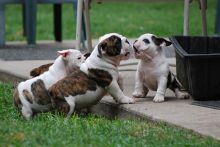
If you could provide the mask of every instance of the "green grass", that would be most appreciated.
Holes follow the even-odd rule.
[[[183,31],[183,1],[182,0],[176,2],[158,3],[106,3],[100,5],[94,2],[92,4],[91,15],[91,19],[92,37],[97,38],[102,35],[106,33],[113,32],[117,32],[122,34],[128,37],[137,37],[141,34],[148,32],[151,32],[158,35],[166,36],[177,35],[181,35]],[[8,5],[6,8],[6,18],[7,24],[6,28],[7,40],[10,41],[15,41],[26,40],[22,35],[23,32],[22,29],[21,6],[17,5]],[[52,5],[38,5],[37,22],[37,40],[53,40],[53,22]],[[75,39],[75,22],[73,10],[73,5],[64,5],[63,10],[63,39]],[[198,7],[197,1],[193,1],[190,7],[190,35],[201,35],[201,20],[200,11]],[[215,18],[216,0],[208,0],[207,20],[208,30],[208,35],[214,35],[214,30]]]
[[[84,116],[73,115],[68,121],[64,121],[64,117],[62,115],[54,113],[42,113],[38,115],[31,121],[26,121],[14,108],[12,104],[12,84],[4,84],[0,83],[0,146],[76,146],[107,146],[111,147],[116,146],[147,146],[151,147],[160,146],[170,146],[174,147],[187,146],[203,146],[205,147],[210,146],[214,147],[220,146],[220,142],[209,137],[205,137],[194,133],[191,131],[171,127],[163,123],[156,123],[140,120],[129,120],[109,119],[92,115]]]

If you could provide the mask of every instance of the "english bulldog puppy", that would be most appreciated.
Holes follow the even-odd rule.
[[[35,77],[40,75],[47,71],[48,71],[50,66],[54,64],[52,63],[47,63],[49,64],[45,64],[35,68],[30,71],[30,76]],[[119,71],[118,83],[119,85],[121,90],[123,91],[124,87],[123,86],[123,79],[121,74]],[[86,53],[83,55],[85,58],[85,60],[89,57],[91,53]]]
[[[185,92],[180,91],[181,87],[180,83],[177,80],[173,73],[171,73],[167,60],[163,52],[162,51],[162,47],[164,46],[168,46],[172,44],[171,42],[163,38],[156,37],[155,35],[151,34],[143,34],[134,42],[133,47],[135,54],[135,58],[140,60],[138,64],[135,81],[136,79],[135,88],[135,89],[132,95],[137,98],[140,97],[145,97],[150,89],[151,90],[156,91],[156,94],[153,100],[155,102],[163,102],[164,100],[166,89],[168,88],[174,91],[176,97],[181,99],[185,98],[189,98],[189,94]]]
[[[51,99],[48,92],[49,87],[50,87],[58,81],[74,71],[74,70],[78,68],[85,59],[84,58],[80,51],[72,49],[68,49],[68,50],[57,51],[60,55],[59,56],[49,68],[50,69],[39,76],[38,76],[20,83],[18,85],[14,92],[13,99],[14,104],[16,108],[20,111],[21,111],[22,115],[28,120],[32,117],[35,112],[41,112],[50,110],[52,107],[51,103]]]
[[[35,77],[40,75],[47,71],[48,71],[50,66],[54,64],[52,63],[47,63],[49,64],[45,64],[35,68],[30,71],[30,76]],[[89,55],[90,57],[90,53],[89,52],[84,54],[83,54],[85,61],[88,57]]]
[[[71,74],[59,81],[50,88],[49,91],[51,98],[52,98],[54,107],[63,112],[69,117],[73,113],[74,109],[80,109],[88,107],[97,103],[107,92],[119,103],[134,103],[133,99],[125,95],[120,88],[118,82],[119,76],[118,67],[121,60],[126,60],[129,58],[130,52],[129,50],[131,47],[126,37],[116,33],[111,33],[100,37],[99,42],[94,49],[91,54],[81,66],[79,70],[75,71]],[[61,102],[64,107],[60,107]]]

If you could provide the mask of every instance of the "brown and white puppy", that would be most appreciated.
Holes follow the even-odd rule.
[[[105,35],[100,38],[97,46],[96,46],[91,54],[83,64],[81,65],[80,70],[74,72],[70,75],[59,81],[50,88],[49,91],[54,103],[53,103],[55,107],[59,110],[59,109],[65,113],[69,116],[73,113],[74,109],[78,109],[85,108],[97,103],[106,93],[106,92],[110,94],[117,102],[122,103],[134,103],[133,99],[126,96],[124,94],[120,88],[118,82],[119,73],[117,68],[121,60],[127,60],[129,57],[129,53],[130,45],[127,39],[123,36],[119,34],[115,33],[111,33]],[[63,109],[59,107],[61,102],[65,106],[67,106]],[[67,102],[68,106],[62,101],[64,100]]]
[[[33,115],[34,112],[41,112],[50,110],[52,107],[51,103],[51,99],[48,92],[49,87],[50,87],[59,80],[71,73],[81,65],[81,63],[85,61],[84,57],[80,52],[80,51],[72,49],[68,50],[57,51],[60,55],[49,68],[50,69],[39,76],[36,77],[25,81],[18,84],[17,88],[15,89],[13,98],[14,104],[26,119],[30,119]]]
[[[30,72],[30,76],[35,77],[40,75],[47,71],[48,71],[50,66],[54,64],[52,63],[47,63],[49,64],[45,64],[31,70]],[[83,54],[85,61],[90,55],[90,53],[86,53],[84,54]]]
[[[35,68],[30,71],[30,76],[35,77],[40,75],[47,71],[48,71],[50,66],[54,64],[52,63],[47,63],[49,64],[45,64]],[[119,86],[122,91],[124,90],[123,83],[123,79],[121,73],[119,72],[118,82]],[[83,55],[85,58],[85,60],[89,57],[91,53],[86,53]]]
[[[167,46],[171,45],[171,42],[166,40],[167,39],[156,37],[155,35],[151,34],[143,34],[134,42],[133,46],[135,54],[135,58],[140,59],[137,70],[136,74],[136,78],[135,89],[133,93],[134,98],[135,97],[145,97],[150,89],[151,90],[156,91],[156,94],[153,100],[155,102],[163,102],[164,100],[166,89],[169,88],[173,91],[174,91],[177,98],[187,98],[189,97],[188,93],[182,92],[180,90],[181,86],[174,75],[175,74],[172,74],[169,68],[169,65],[165,56],[163,52],[162,51],[162,46]]]

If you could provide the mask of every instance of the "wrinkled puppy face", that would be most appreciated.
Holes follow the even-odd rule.
[[[86,57],[79,51],[78,50],[70,49],[69,52],[70,50],[68,58],[68,64],[71,66],[75,66],[80,67],[80,65],[84,62],[85,62]]]
[[[127,38],[119,34],[115,33],[109,33],[111,34],[107,34],[101,37],[100,36],[98,47],[99,57],[102,58],[103,56],[112,58],[111,57],[115,58],[116,57],[121,59],[124,60],[128,59],[130,55],[130,48],[131,48],[130,44],[127,39]]]
[[[67,68],[71,71],[72,70],[76,67],[80,67],[83,62],[85,62],[86,57],[79,51],[74,49],[68,49],[66,50],[58,51],[58,52],[62,57],[65,63]]]
[[[31,76],[34,77],[38,76],[49,70],[49,68],[52,64],[53,66],[53,63],[48,63],[50,64],[45,64],[31,70],[30,73]],[[79,67],[81,64],[81,62],[83,62],[89,57],[91,53],[88,52],[84,54],[82,58],[81,55],[77,56],[76,55],[76,59],[74,59],[70,62],[70,66],[75,66]],[[59,53],[60,54],[59,52],[63,52],[61,51],[57,52]],[[76,61],[76,66],[75,64]],[[64,54],[63,55],[64,57]]]
[[[156,37],[155,35],[151,34],[147,33],[149,34],[144,34],[139,37],[138,40],[135,41],[133,45],[134,53],[135,51],[135,56],[137,59],[141,59],[146,58],[146,55],[150,56],[149,57],[149,59],[152,55],[153,56],[160,50],[161,50],[162,45],[163,46],[167,46],[171,45],[171,42],[168,41],[163,38]]]

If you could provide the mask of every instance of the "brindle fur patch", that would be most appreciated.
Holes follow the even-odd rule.
[[[26,90],[23,90],[23,94],[25,98],[29,103],[33,104],[33,98],[28,90],[24,89]]]
[[[91,79],[83,72],[79,70],[75,71],[63,79],[59,81],[55,84],[49,88],[49,92],[52,98],[56,98],[65,99],[63,98],[68,96],[70,96],[68,95],[74,96],[82,94],[85,94],[88,90],[93,91],[94,91],[97,89],[97,85],[96,82]]]
[[[103,87],[103,88],[109,85],[110,85],[110,82],[111,84],[113,78],[112,77],[110,73],[106,71],[98,69],[88,69],[89,73],[88,71],[88,76],[93,80],[97,82],[98,86]]]
[[[54,63],[50,63],[48,64],[42,65],[39,67],[35,68],[30,71],[30,75],[33,77],[39,76],[40,75],[49,70],[49,67]]]
[[[14,105],[17,109],[21,109],[22,105],[19,95],[18,89],[16,87],[14,90],[13,97],[13,101]]]
[[[38,79],[38,80],[33,83],[32,82],[31,88],[32,94],[33,92],[34,99],[37,103],[43,105],[50,104],[51,102],[51,100],[48,92],[46,88],[45,87],[44,82],[42,80]]]
[[[104,52],[105,51],[108,56],[115,56],[120,55],[122,46],[121,38],[118,37],[114,35],[106,39],[100,43],[98,48],[99,50],[99,55],[100,53],[101,48]]]
[[[88,52],[83,55],[85,58],[86,60],[91,54],[92,53]]]

